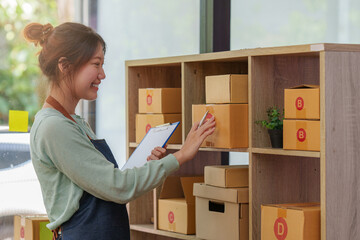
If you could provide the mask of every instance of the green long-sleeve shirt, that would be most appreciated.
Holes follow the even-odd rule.
[[[71,218],[72,215],[78,210],[80,199],[84,191],[106,201],[112,201],[118,203],[126,203],[160,185],[166,177],[179,168],[179,164],[175,157],[171,154],[158,161],[149,161],[143,167],[131,169],[123,171],[115,168],[93,145],[88,138],[87,135],[96,140],[96,137],[87,123],[80,117],[76,115],[72,115],[77,124],[63,116],[60,112],[50,108],[40,110],[36,115],[35,121],[31,129],[30,140],[31,156],[35,170],[41,186],[44,203],[50,222],[47,226],[51,230],[56,228]]]

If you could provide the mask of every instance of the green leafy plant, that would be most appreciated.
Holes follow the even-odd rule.
[[[255,121],[256,124],[260,124],[264,127],[268,129],[283,129],[283,115],[276,106],[271,106],[273,107],[269,107],[266,112],[267,112],[268,120],[265,120]]]

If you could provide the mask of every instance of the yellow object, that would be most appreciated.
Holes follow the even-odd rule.
[[[181,101],[181,88],[149,88],[145,89],[138,89],[138,95],[139,113],[181,113],[182,111],[181,106],[182,108]]]
[[[33,216],[19,215],[15,215],[14,218],[14,240],[50,240],[52,237],[52,232],[46,226],[49,222],[49,221],[46,215],[37,215]]]
[[[209,112],[206,118],[210,118],[215,115],[216,126],[215,130],[213,134],[207,137],[201,146],[203,147],[222,148],[248,148],[248,104],[197,104],[199,105],[194,104],[192,107],[192,120],[193,124],[198,121],[200,121],[206,111],[209,110]]]
[[[158,203],[158,229],[186,234],[195,234],[195,198],[193,195],[193,184],[196,182],[203,182],[204,180],[203,176],[197,177],[188,177],[168,176],[163,184]]]
[[[318,85],[301,85],[288,89],[284,89],[284,109],[285,119],[320,119],[320,90]]]
[[[181,120],[182,115],[180,114],[136,114],[136,143],[140,143],[146,134],[150,129],[151,128],[162,124],[169,123],[173,123]],[[182,124],[180,123],[178,127],[175,131],[171,137],[168,142],[170,144],[181,144],[182,140]]]
[[[283,120],[283,149],[292,150],[303,150],[316,151],[320,151],[320,121],[304,120]]]
[[[227,166],[222,165],[218,166],[204,166],[204,176],[205,184],[220,187],[232,187],[230,188],[239,187],[249,187],[249,183],[248,166],[235,166],[237,165]]]
[[[231,74],[227,75],[206,76],[205,79],[206,103],[248,103],[248,75],[242,74],[243,75],[237,74]]]
[[[261,240],[266,240],[320,240],[320,207],[319,203],[296,203],[294,204],[287,204],[265,205],[261,205]]]
[[[28,130],[28,113],[27,111],[23,111],[11,110],[9,112],[9,131],[20,132],[27,132]]]

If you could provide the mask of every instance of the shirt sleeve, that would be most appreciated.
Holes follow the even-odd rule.
[[[103,200],[121,203],[126,203],[134,199],[160,185],[166,177],[179,168],[179,164],[174,155],[170,154],[160,160],[152,161],[147,162],[143,167],[130,169],[123,171],[116,168],[93,145],[77,124],[67,119],[53,116],[43,120],[37,131],[35,138],[43,159],[49,158],[56,168],[73,182],[85,191]]]

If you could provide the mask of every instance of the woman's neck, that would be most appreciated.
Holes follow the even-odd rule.
[[[75,114],[75,109],[79,101],[79,100],[74,98],[74,96],[69,92],[71,91],[65,91],[58,87],[52,87],[50,91],[50,96],[51,96],[57,100],[64,108],[69,114]]]

